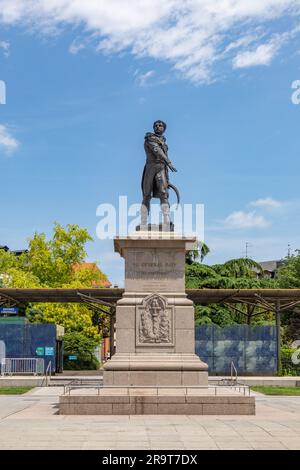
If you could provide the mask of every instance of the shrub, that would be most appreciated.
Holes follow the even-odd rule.
[[[292,354],[296,352],[298,350],[287,347],[282,347],[281,350],[281,375],[296,376],[300,375],[300,364],[294,364],[292,361]]]
[[[94,355],[95,348],[98,346],[98,341],[93,338],[86,337],[82,332],[73,332],[65,333],[64,340],[64,369],[69,370],[78,370],[83,369],[90,370],[99,369],[100,363]],[[77,356],[77,360],[68,360],[71,355]]]

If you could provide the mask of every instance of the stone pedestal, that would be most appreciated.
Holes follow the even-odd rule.
[[[127,237],[116,237],[115,242],[115,249],[125,260],[125,291],[121,300],[117,302],[116,319],[116,354],[104,366],[104,386],[116,385],[129,386],[206,386],[208,382],[207,365],[201,361],[195,353],[194,324],[194,305],[187,297],[185,291],[185,252],[193,248],[196,238],[178,236],[173,232],[148,232],[138,231]]]
[[[255,414],[255,397],[245,396],[237,390],[224,387],[208,387],[207,365],[195,355],[194,326],[194,307],[192,302],[187,299],[185,291],[185,251],[192,249],[195,239],[180,237],[173,233],[153,230],[146,232],[138,231],[131,236],[115,239],[115,249],[125,260],[125,291],[122,298],[117,304],[116,333],[116,353],[104,366],[104,386],[97,389],[79,389],[60,396],[59,410],[60,414],[85,414],[89,415],[102,414],[186,414],[208,415]]]

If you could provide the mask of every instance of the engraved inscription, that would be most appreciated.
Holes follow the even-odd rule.
[[[164,292],[183,292],[185,288],[185,284],[184,280],[185,276],[185,254],[184,250],[148,248],[144,249],[130,249],[126,250],[125,261],[125,291]]]
[[[148,252],[136,252],[130,260],[128,264],[128,268],[126,272],[126,277],[133,279],[151,279],[155,280],[168,279],[173,279],[182,278],[184,274],[183,263],[177,257],[181,257],[181,253],[167,251],[161,252],[159,258],[155,251],[150,251]]]

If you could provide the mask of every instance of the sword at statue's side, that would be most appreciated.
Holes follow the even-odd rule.
[[[175,172],[177,172],[177,170],[172,164],[168,157],[167,157],[162,149],[162,155],[165,162],[165,163],[170,170],[170,171]],[[176,210],[177,210],[180,203],[180,196],[178,188],[174,185],[170,183],[168,183],[168,188],[173,189],[173,190],[176,194],[177,199],[177,203]]]
[[[168,187],[174,191],[176,195],[177,199],[177,203],[176,210],[177,210],[180,203],[180,196],[178,188],[174,185],[170,183],[168,183]]]

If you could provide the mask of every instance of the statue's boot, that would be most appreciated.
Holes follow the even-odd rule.
[[[148,209],[147,205],[143,204],[141,206],[141,227],[144,227],[146,230],[148,218]]]
[[[163,222],[164,230],[169,231],[170,229],[171,224],[170,215],[170,207],[168,203],[166,202],[165,202],[161,204],[161,207],[163,215]]]

